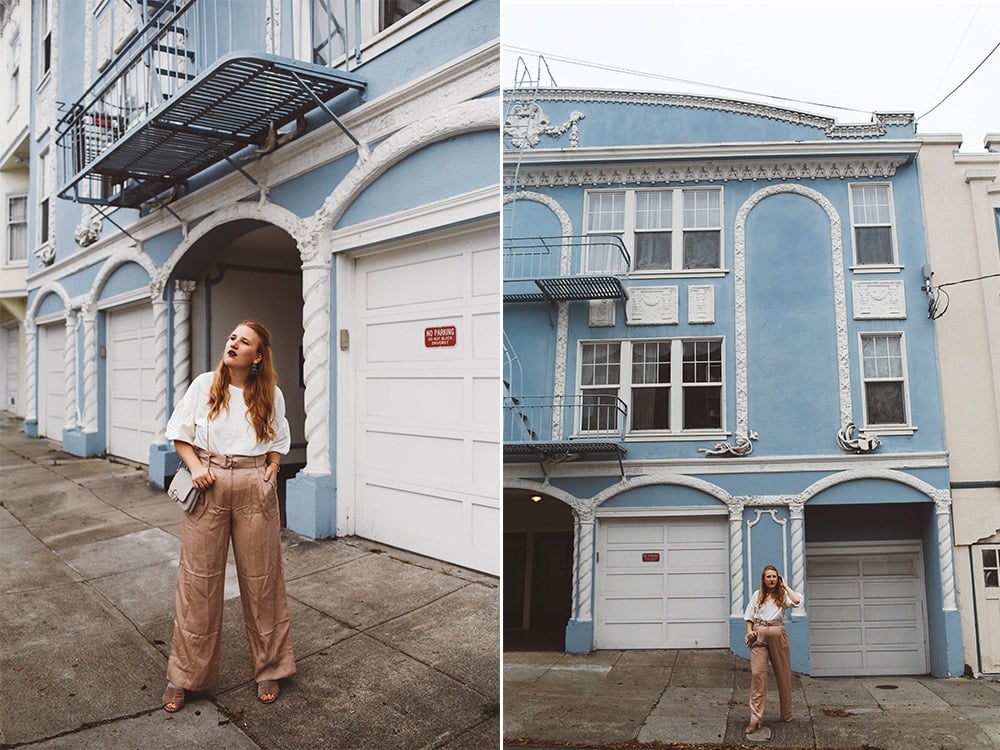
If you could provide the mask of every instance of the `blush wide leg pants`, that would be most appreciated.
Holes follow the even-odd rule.
[[[750,724],[760,726],[766,705],[768,685],[768,661],[770,660],[774,673],[779,695],[781,719],[787,721],[792,719],[790,651],[788,638],[783,623],[779,620],[758,623],[754,626],[759,636],[750,649],[751,679],[750,714]]]
[[[280,541],[280,521],[276,483],[264,481],[266,456],[217,456],[198,451],[203,464],[209,465],[216,481],[191,513],[184,513],[180,559],[175,597],[175,622],[166,678],[173,684],[191,691],[205,690],[217,682],[221,658],[225,574],[230,538],[232,540],[254,681],[277,680],[292,675],[296,670],[292,647]]]

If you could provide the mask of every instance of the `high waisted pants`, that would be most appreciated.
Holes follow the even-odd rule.
[[[760,725],[765,710],[768,684],[768,659],[773,667],[779,695],[780,711],[782,720],[790,720],[792,716],[791,695],[791,674],[789,641],[784,627],[780,620],[758,622],[754,627],[759,636],[750,649],[751,676],[750,721],[751,725]]]
[[[205,690],[217,681],[221,656],[225,572],[230,538],[233,544],[242,606],[255,682],[281,679],[295,673],[279,533],[280,523],[276,484],[264,480],[266,456],[209,456],[199,451],[203,464],[209,465],[216,480],[192,512],[183,514],[182,540],[175,598],[175,624],[166,678],[175,685],[192,691]]]

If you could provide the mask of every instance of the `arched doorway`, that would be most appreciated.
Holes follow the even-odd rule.
[[[566,624],[571,617],[574,513],[565,503],[543,493],[520,489],[507,489],[504,494],[504,543],[503,596],[504,626],[503,641],[505,650],[564,650]]]
[[[285,520],[285,485],[306,463],[304,382],[302,372],[302,273],[296,241],[282,228],[257,219],[240,219],[214,227],[191,245],[174,268],[173,279],[193,280],[195,284],[190,299],[190,326],[191,378],[216,368],[226,338],[236,323],[245,319],[259,320],[272,334],[273,356],[285,402],[292,439],[291,451],[282,461],[278,487],[283,525]]]

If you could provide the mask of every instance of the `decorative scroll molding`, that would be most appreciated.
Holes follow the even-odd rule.
[[[688,323],[693,324],[715,324],[715,285],[690,285],[688,289]]]
[[[881,441],[877,435],[873,433],[860,432],[857,437],[854,437],[856,427],[853,422],[850,422],[837,432],[837,442],[839,447],[846,452],[863,453],[869,453],[874,451],[881,445]]]
[[[557,307],[556,336],[553,369],[553,395],[566,395],[568,360],[569,336],[569,302],[558,302]],[[553,439],[562,439],[564,426],[563,421],[563,409],[553,408],[551,426]]]
[[[627,325],[676,325],[679,321],[679,288],[675,286],[637,286],[631,288],[625,306]]]
[[[33,316],[29,314],[25,316],[24,323],[25,349],[25,422],[37,422],[36,379],[37,372],[36,363],[36,344],[37,328]]]
[[[752,441],[757,440],[759,436],[756,432],[751,430],[746,436],[742,436],[738,438],[735,445],[725,441],[717,443],[715,447],[711,449],[699,448],[697,452],[704,453],[706,457],[714,457],[725,456],[742,457],[750,455],[753,449]]]
[[[905,290],[905,283],[901,280],[892,280],[888,281],[852,281],[854,319],[906,319]]]
[[[819,179],[851,179],[864,178],[885,179],[894,175],[899,167],[907,163],[907,157],[858,158],[821,158],[770,160],[751,160],[747,159],[717,160],[679,164],[675,161],[628,166],[556,165],[520,165],[517,171],[517,186],[527,188],[569,187],[595,185],[624,186],[697,182],[720,183],[731,181],[758,181],[762,182]],[[514,187],[514,171],[509,165],[505,168],[504,187]]]
[[[537,102],[605,103],[639,105],[656,105],[722,111],[749,115],[822,129],[830,138],[870,138],[885,135],[887,126],[901,126],[911,124],[915,116],[910,113],[872,113],[872,119],[869,123],[838,124],[834,119],[813,114],[790,110],[760,103],[687,94],[599,90],[593,89],[547,88],[533,92],[532,99]],[[509,94],[504,98],[508,101],[513,101],[513,94]]]
[[[165,430],[168,418],[167,409],[167,348],[168,310],[166,301],[160,296],[152,296],[153,325],[156,341],[163,343],[157,347],[154,358],[155,364],[155,422],[158,431]]]
[[[944,610],[949,611],[956,610],[956,598],[954,568],[954,544],[952,534],[951,501],[950,494],[945,491],[939,491],[935,498],[937,522],[937,529]]]
[[[789,506],[791,525],[791,588],[801,594],[804,590],[804,520],[803,505],[799,503],[793,503]],[[795,605],[793,612],[799,615],[804,614],[804,596],[798,605]]]
[[[569,131],[569,148],[576,148],[579,144],[579,121],[585,118],[584,113],[577,111],[571,112],[568,120],[560,125],[553,125],[537,102],[512,104],[504,123],[503,131],[515,149],[529,149],[539,145],[542,135],[559,138]]]
[[[806,186],[794,184],[779,184],[766,187],[750,196],[739,209],[736,216],[734,240],[735,342],[736,366],[737,436],[747,436],[749,429],[747,366],[748,361],[746,297],[746,224],[749,213],[759,202],[770,196],[786,193],[798,194],[811,199],[821,206],[826,213],[830,223],[831,253],[838,362],[838,374],[840,394],[840,424],[851,423],[851,382],[847,324],[845,275],[840,217],[832,203],[821,193]]]
[[[743,607],[743,599],[742,595],[744,574],[743,561],[743,514],[744,506],[740,503],[732,503],[729,510],[730,564],[730,582],[731,616],[737,618],[742,617]]]

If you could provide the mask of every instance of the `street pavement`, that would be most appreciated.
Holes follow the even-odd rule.
[[[496,748],[500,742],[500,658],[497,578],[352,537],[317,542],[284,530],[282,536],[297,675],[282,682],[279,700],[267,706],[258,702],[250,668],[232,557],[227,573],[222,666],[218,684],[206,693],[190,694],[183,710],[171,715],[160,708],[172,627],[181,511],[147,480],[145,468],[99,458],[83,459],[63,453],[56,442],[25,437],[19,420],[0,416],[0,747],[45,750],[211,748],[222,750],[341,748],[349,749]]]
[[[744,747],[874,750],[997,750],[1000,746],[1000,683],[970,679],[937,679],[930,677],[873,677],[817,678],[793,674],[793,721],[787,724],[780,721],[776,688],[771,675],[764,724],[772,736],[758,743],[740,735],[749,718],[749,662],[725,650],[678,650],[636,651],[608,650],[582,655],[548,652],[508,652],[504,653],[503,730],[506,748],[580,747],[661,748],[674,744],[701,748]]]

